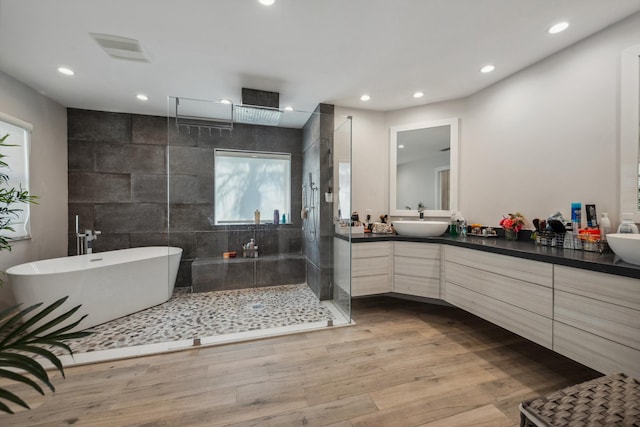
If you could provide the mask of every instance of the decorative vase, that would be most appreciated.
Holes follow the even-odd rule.
[[[518,238],[518,233],[517,231],[505,229],[504,231],[505,233],[505,239],[508,240],[516,241]]]

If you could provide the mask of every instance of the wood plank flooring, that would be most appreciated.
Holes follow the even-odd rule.
[[[519,424],[518,404],[523,400],[596,377],[600,374],[521,338],[459,309],[383,297],[354,300],[353,308],[354,326],[126,360],[68,368],[66,380],[55,374],[56,392],[42,397],[19,386],[0,384],[27,397],[33,409],[12,415],[0,415],[1,426],[253,426],[330,426],[337,427],[386,426],[403,427],[407,426],[452,427],[464,426],[511,427]]]

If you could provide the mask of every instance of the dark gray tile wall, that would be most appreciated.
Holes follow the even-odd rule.
[[[74,215],[80,215],[80,229],[100,230],[102,234],[94,244],[96,252],[130,247],[169,244],[184,249],[177,286],[189,286],[203,283],[203,273],[192,274],[192,263],[197,259],[221,259],[223,252],[236,250],[241,254],[243,244],[254,238],[259,246],[261,255],[300,254],[303,248],[300,217],[303,158],[302,130],[237,124],[232,131],[202,131],[196,128],[176,127],[163,117],[68,109],[69,203],[69,254],[76,254]],[[213,148],[289,152],[292,156],[292,225],[213,226]],[[304,262],[295,261],[289,268],[286,260],[269,261],[252,270],[252,281],[246,282],[248,272],[240,266],[226,267],[224,283],[206,284],[200,290],[256,286],[265,286],[288,269],[295,283],[304,282]],[[167,194],[167,165],[170,172],[169,189]]]
[[[167,197],[166,182],[167,122],[166,118],[74,109],[68,109],[68,169],[69,223],[69,254],[76,254],[75,227],[75,215],[79,215],[80,230],[91,229],[103,232],[94,243],[94,250],[102,251],[141,246],[141,242],[153,241],[153,245],[167,245]]]
[[[333,236],[334,232],[333,217],[333,204],[325,202],[323,194],[333,188],[333,154],[334,106],[320,103],[315,112],[310,118],[303,128],[303,182],[308,184],[308,176],[311,171],[313,181],[319,189],[314,195],[315,216],[310,218],[304,225],[304,251],[307,267],[307,283],[320,300],[331,299],[333,267]]]

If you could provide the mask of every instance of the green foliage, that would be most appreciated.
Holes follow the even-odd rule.
[[[87,315],[65,326],[54,329],[78,311],[79,305],[50,320],[46,320],[42,325],[37,325],[64,303],[68,297],[63,297],[38,312],[36,311],[43,303],[36,304],[17,312],[18,306],[11,307],[0,312],[0,377],[28,385],[44,396],[44,390],[31,376],[45,385],[53,392],[55,388],[51,382],[47,372],[41,364],[31,357],[39,356],[51,362],[64,378],[64,372],[62,364],[58,357],[46,347],[56,347],[61,348],[72,355],[72,350],[63,340],[79,338],[91,335],[90,331],[76,332],[68,332],[79,324]],[[0,411],[8,413],[14,413],[5,402],[12,402],[25,408],[30,409],[27,403],[15,394],[0,387]],[[30,327],[34,329],[29,332]],[[6,367],[14,370],[4,369]]]

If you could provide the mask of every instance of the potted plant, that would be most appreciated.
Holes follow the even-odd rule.
[[[66,326],[58,326],[71,317],[81,307],[79,305],[55,317],[49,318],[68,298],[64,297],[38,311],[42,303],[21,309],[17,305],[0,311],[0,376],[29,386],[44,395],[44,390],[31,376],[48,387],[51,391],[55,391],[48,374],[40,362],[32,358],[39,356],[51,362],[64,378],[64,371],[61,361],[49,348],[54,347],[61,348],[72,355],[72,349],[63,341],[90,335],[90,332],[69,332],[81,322],[86,315]],[[4,160],[7,156],[0,152],[0,230],[12,230],[11,221],[21,209],[15,206],[20,203],[34,203],[36,197],[31,195],[25,190],[8,186],[9,176],[1,170],[9,166]],[[11,402],[30,410],[27,403],[13,392],[0,387],[0,411],[14,413],[7,403]],[[0,235],[0,251],[11,250],[10,238]],[[6,141],[10,134],[0,137],[0,148],[10,146]],[[0,287],[4,284],[0,277]]]

